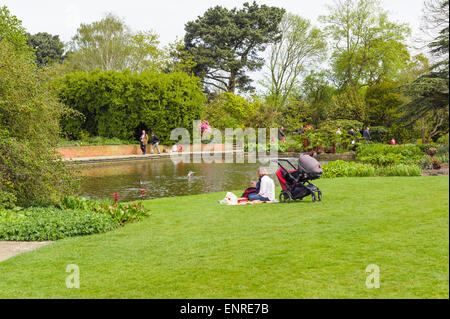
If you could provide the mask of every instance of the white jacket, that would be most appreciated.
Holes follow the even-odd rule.
[[[266,175],[261,178],[259,195],[260,195],[267,198],[271,201],[275,201],[275,186],[274,181],[268,176]]]

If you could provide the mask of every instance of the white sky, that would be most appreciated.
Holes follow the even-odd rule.
[[[241,7],[244,2],[252,2],[252,0],[156,0],[0,0],[0,6],[6,5],[13,15],[17,16],[22,22],[23,26],[32,34],[40,32],[46,32],[59,35],[61,40],[65,42],[69,41],[76,31],[80,23],[89,23],[100,20],[105,13],[111,12],[124,19],[126,23],[135,31],[152,29],[159,35],[162,46],[172,42],[178,37],[182,39],[184,35],[184,26],[186,22],[193,20],[204,13],[208,8],[217,5],[221,5],[228,8]],[[332,4],[333,0],[258,0],[257,4],[265,4],[284,8],[288,11],[309,19],[317,24],[317,17],[322,14],[326,14],[326,4]],[[398,22],[409,23],[415,32],[418,28],[422,12],[423,0],[381,0],[382,6],[391,13],[390,18]]]

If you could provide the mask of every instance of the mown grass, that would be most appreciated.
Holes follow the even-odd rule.
[[[0,298],[449,298],[449,178],[442,177],[383,177],[323,179],[316,182],[323,192],[323,202],[312,203],[310,197],[301,202],[286,204],[268,204],[241,206],[225,206],[217,203],[225,193],[159,199],[145,202],[153,214],[141,222],[128,225],[118,230],[104,234],[64,239],[35,251],[20,255],[0,263]],[[367,289],[365,269],[370,263],[380,266],[380,289]],[[80,268],[80,289],[66,289],[67,264],[77,264]]]

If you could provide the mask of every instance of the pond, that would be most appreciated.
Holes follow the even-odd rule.
[[[256,171],[262,163],[248,163],[246,159],[245,163],[192,163],[186,162],[174,163],[170,158],[156,159],[121,162],[90,164],[80,164],[81,172],[84,177],[81,186],[81,196],[95,199],[102,198],[112,198],[112,193],[120,193],[120,201],[127,201],[138,200],[141,194],[140,189],[147,189],[146,199],[187,195],[226,191],[243,190],[250,186],[250,180],[257,180]],[[275,184],[279,185],[276,176],[272,174]],[[191,177],[187,176],[189,171],[195,172]],[[292,163],[296,163],[296,159],[291,159]]]

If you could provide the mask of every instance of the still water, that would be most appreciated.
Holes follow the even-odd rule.
[[[80,165],[83,178],[81,190],[81,196],[97,199],[102,198],[112,198],[112,193],[120,193],[120,201],[130,201],[140,199],[142,189],[147,190],[146,199],[226,191],[241,190],[251,186],[249,181],[257,179],[256,174],[257,168],[261,166],[261,162],[249,163],[246,158],[245,163],[196,163],[184,162],[174,163],[170,158],[164,159],[154,159],[124,162],[89,164]],[[279,185],[276,176],[272,174],[275,184]],[[195,172],[191,177],[187,176],[190,171]],[[296,159],[291,159],[291,163],[296,163]]]

